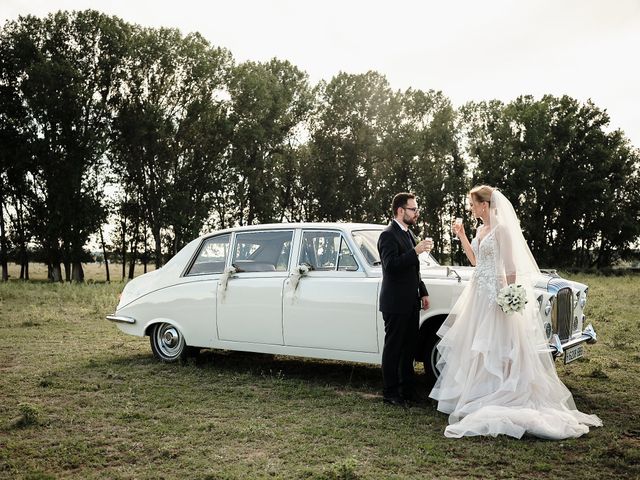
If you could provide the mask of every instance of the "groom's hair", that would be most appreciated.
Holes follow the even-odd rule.
[[[395,195],[393,199],[391,207],[392,207],[392,215],[394,218],[397,214],[397,208],[405,207],[409,199],[414,199],[416,198],[415,194],[410,193],[406,192],[402,192]]]

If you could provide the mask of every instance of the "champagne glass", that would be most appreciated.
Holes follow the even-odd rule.
[[[430,243],[429,249],[425,252],[427,253],[431,253],[430,252],[433,247],[433,241],[432,237],[428,237],[428,236],[423,239]]]
[[[455,220],[455,225],[462,225],[463,221],[463,219],[459,217],[456,217]],[[460,241],[459,237],[455,234],[455,232],[454,230],[453,236],[453,240],[456,241]]]

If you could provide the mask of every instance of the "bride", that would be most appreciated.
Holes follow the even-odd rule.
[[[430,394],[438,403],[438,410],[449,414],[449,424],[445,430],[445,436],[454,437],[503,434],[518,438],[526,434],[548,439],[561,439],[581,436],[589,431],[589,426],[602,426],[598,416],[585,414],[577,410],[571,394],[558,377],[537,310],[533,287],[539,269],[523,237],[517,217],[511,204],[501,192],[489,186],[480,186],[470,190],[469,199],[473,216],[483,222],[472,242],[468,240],[462,226],[454,223],[453,227],[471,264],[476,267],[472,279],[438,332],[441,339],[438,348],[441,357],[437,364],[441,374]],[[505,314],[497,303],[498,292],[505,286],[514,283],[525,286],[527,302],[520,312]]]

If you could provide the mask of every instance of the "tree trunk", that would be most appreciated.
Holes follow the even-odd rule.
[[[29,279],[29,266],[28,262],[23,262],[22,264],[21,262],[20,276],[20,280],[28,281]]]
[[[16,224],[19,241],[19,255],[21,268],[20,273],[20,280],[29,280],[29,274],[27,241],[22,213],[23,211],[23,205],[21,197],[18,197],[16,205]]]
[[[125,232],[126,224],[126,220],[122,219],[124,220],[121,223],[122,235],[121,239],[122,243],[122,259],[121,257],[122,265],[122,280],[126,279],[125,278],[126,272],[126,230]]]
[[[80,261],[76,261],[72,263],[72,281],[80,283],[84,282],[84,273],[83,269],[82,264]]]
[[[142,258],[143,266],[143,273],[147,273],[148,265],[148,247],[147,249],[148,243],[148,230],[146,226],[146,224],[144,228],[143,242],[143,246],[144,250]]]
[[[137,260],[137,245],[133,245],[131,249],[130,255],[129,268],[128,278],[133,280],[134,276],[135,268],[135,264]]]
[[[172,256],[174,256],[177,254],[179,247],[179,239],[180,235],[175,227],[174,228],[174,234],[173,247]]]
[[[152,233],[154,238],[155,246],[155,267],[157,271],[162,265],[162,260],[161,239],[160,228],[155,226],[154,227]]]
[[[20,245],[20,263],[21,267],[20,272],[20,280],[29,281],[29,264],[28,251],[26,246],[24,243]]]
[[[253,187],[249,186],[249,193],[247,201],[249,209],[248,214],[247,221],[247,225],[252,225],[253,223],[254,218],[255,214],[254,200],[256,197]]]
[[[60,263],[53,263],[55,264],[50,264],[48,267],[49,273],[49,277],[50,281],[55,282],[62,282],[62,275]]]
[[[138,254],[139,237],[140,235],[139,231],[140,225],[139,218],[137,218],[131,242],[130,251],[129,271],[128,276],[129,280],[134,278],[135,265],[137,260]]]
[[[63,262],[65,274],[65,280],[66,282],[70,282],[71,280],[71,263],[68,261],[66,260]]]
[[[105,265],[106,281],[108,283],[110,283],[110,279],[109,264],[107,252],[104,240],[103,231],[102,227],[101,226],[99,230],[100,232],[100,237],[102,248],[104,261]]]
[[[0,182],[0,263],[2,271],[0,281],[8,281],[7,247],[6,235],[5,231],[4,212],[4,202],[2,185]]]

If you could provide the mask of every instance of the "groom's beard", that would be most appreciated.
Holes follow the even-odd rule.
[[[404,215],[403,222],[408,225],[415,225],[416,221],[416,217],[414,216],[409,217],[408,215]]]

